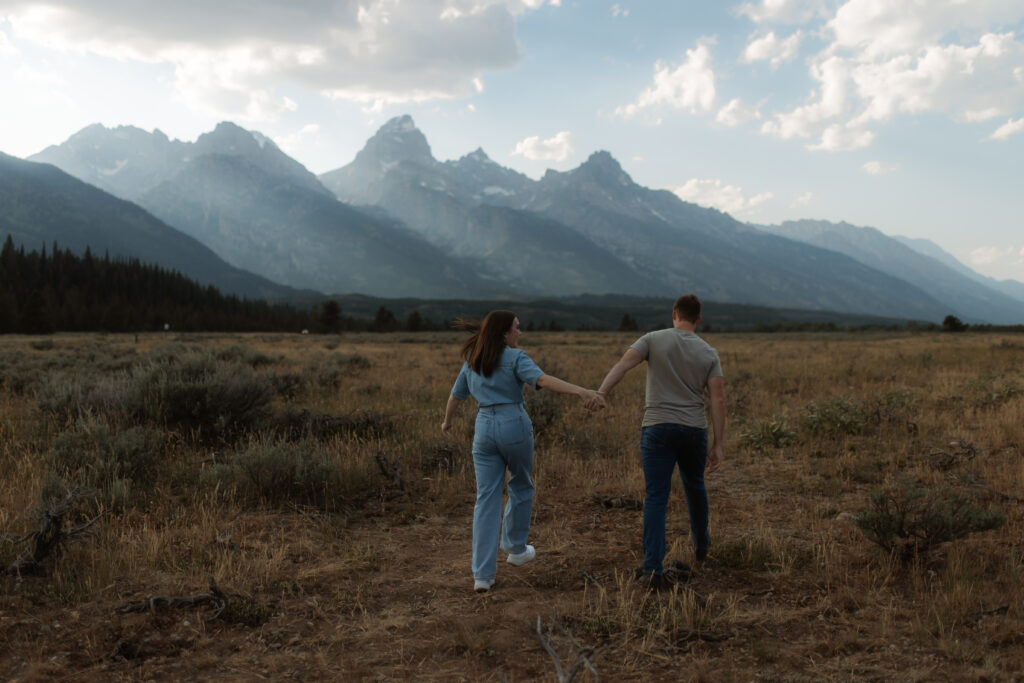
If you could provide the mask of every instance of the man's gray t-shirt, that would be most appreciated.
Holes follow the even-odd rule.
[[[710,378],[722,376],[722,367],[717,352],[693,332],[673,328],[647,333],[631,345],[648,363],[646,386],[646,408],[642,426],[667,423],[703,428],[707,426],[703,397],[705,386]]]

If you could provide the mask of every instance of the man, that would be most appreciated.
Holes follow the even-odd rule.
[[[648,360],[646,384],[646,408],[642,424],[642,462],[646,491],[643,513],[644,563],[637,576],[654,586],[666,585],[662,563],[666,552],[665,520],[673,470],[678,465],[683,480],[696,559],[701,562],[706,558],[710,541],[708,530],[708,502],[703,473],[714,473],[722,464],[725,423],[724,382],[718,353],[694,333],[701,318],[701,302],[694,294],[678,297],[673,308],[673,327],[645,334],[631,346],[607,374],[598,392],[602,399],[631,369]],[[714,441],[709,454],[704,402],[705,387],[709,394]]]

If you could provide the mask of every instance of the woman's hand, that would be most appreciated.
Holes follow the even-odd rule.
[[[446,405],[443,421],[441,425],[441,430],[444,436],[450,439],[452,438],[451,430],[452,426],[452,420],[461,401],[451,394]]]
[[[588,409],[595,412],[606,407],[606,403],[604,395],[594,390],[586,389],[582,395],[584,402],[584,406]]]

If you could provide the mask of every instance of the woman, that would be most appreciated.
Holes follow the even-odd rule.
[[[533,464],[533,429],[525,408],[522,385],[529,384],[536,389],[545,388],[561,393],[574,394],[597,407],[603,407],[603,399],[595,392],[545,374],[517,345],[521,333],[518,318],[510,311],[497,310],[490,312],[480,324],[458,320],[454,326],[475,332],[461,347],[460,356],[464,361],[447,403],[441,431],[450,437],[453,416],[460,403],[472,395],[479,403],[472,450],[476,479],[477,495],[474,513],[472,567],[475,591],[489,591],[495,580],[500,527],[500,546],[508,555],[507,562],[518,567],[536,557],[535,546],[527,545],[534,488],[531,477]],[[508,499],[502,525],[500,507],[506,468],[509,472]]]

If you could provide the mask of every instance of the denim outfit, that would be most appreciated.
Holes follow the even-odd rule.
[[[678,467],[682,478],[689,516],[692,539],[699,556],[710,545],[708,497],[704,481],[704,474],[708,453],[708,440],[703,393],[709,379],[722,376],[721,363],[716,351],[692,332],[671,328],[646,334],[631,346],[648,362],[641,450],[646,493],[643,512],[644,574],[662,574],[666,548],[666,509],[669,498],[673,470]]]
[[[476,373],[464,362],[451,392],[456,399],[465,400],[471,395],[478,400],[479,407],[476,419],[472,450],[477,492],[473,524],[472,572],[475,579],[493,580],[496,574],[499,537],[501,548],[511,554],[525,553],[530,524],[534,488],[531,476],[533,464],[533,428],[525,409],[522,385],[529,384],[535,388],[543,372],[522,350],[506,347],[497,366],[489,378]],[[508,485],[508,498],[502,523],[501,508],[506,468],[510,474]]]

